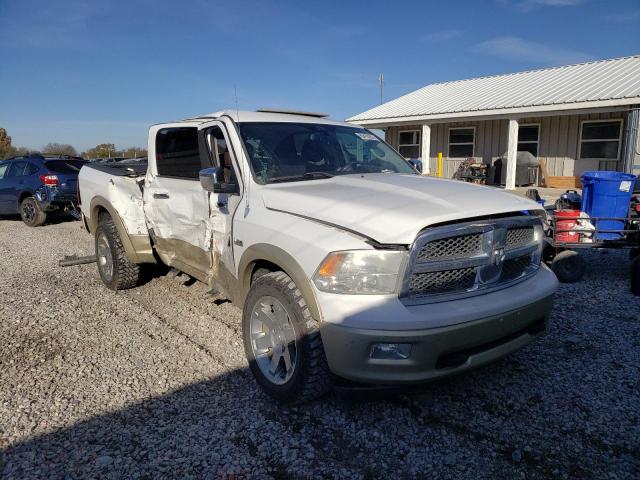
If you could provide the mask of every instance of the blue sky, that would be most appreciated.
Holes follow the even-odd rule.
[[[240,108],[281,107],[328,112],[339,120],[379,104],[378,75],[385,73],[385,101],[431,83],[640,53],[640,0],[625,0],[349,1],[314,1],[96,0],[0,0],[0,126],[6,128],[17,146],[38,148],[49,142],[71,143],[81,150],[104,142],[115,143],[118,148],[146,145],[146,132],[149,124],[235,107],[235,84]]]

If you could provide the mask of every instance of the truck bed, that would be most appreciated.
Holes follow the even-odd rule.
[[[85,167],[90,168],[115,176],[137,177],[146,175],[147,166],[147,162],[126,163],[122,162],[100,163],[99,162],[86,164]]]
[[[147,164],[143,163],[127,164],[114,162],[107,164],[94,163],[83,166],[79,174],[79,185],[81,201],[81,211],[89,221],[93,213],[94,200],[98,197],[107,201],[110,205],[121,218],[129,235],[149,235],[145,219],[143,205],[143,185]]]

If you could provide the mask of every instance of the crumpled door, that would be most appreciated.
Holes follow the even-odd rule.
[[[200,279],[205,279],[212,266],[210,214],[208,193],[200,185],[198,174],[201,168],[197,126],[175,126],[160,127],[155,133],[156,140],[149,152],[149,159],[156,161],[149,168],[145,182],[144,207],[149,228],[152,232],[157,252],[164,262]]]

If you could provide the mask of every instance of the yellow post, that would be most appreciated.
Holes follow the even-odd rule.
[[[437,161],[437,175],[438,177],[442,177],[443,169],[443,157],[442,152],[438,152]]]

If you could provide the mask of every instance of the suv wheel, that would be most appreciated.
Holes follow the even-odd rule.
[[[106,217],[98,226],[95,233],[95,248],[99,275],[104,284],[109,288],[113,290],[121,290],[134,287],[138,284],[140,277],[140,266],[129,261],[127,257],[116,227],[113,221],[110,217]]]
[[[333,379],[327,363],[317,321],[312,316],[300,291],[290,277],[283,272],[273,272],[261,276],[253,283],[243,309],[243,338],[245,351],[251,370],[260,386],[271,396],[284,403],[300,403],[320,397],[331,388]]]
[[[20,203],[20,213],[22,220],[27,226],[34,227],[40,226],[45,223],[47,216],[36,199],[33,197],[27,197]]]

